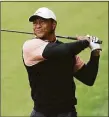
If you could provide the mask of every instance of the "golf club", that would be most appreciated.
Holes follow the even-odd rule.
[[[25,32],[13,30],[7,30],[1,29],[1,31],[8,32],[20,33],[25,34],[33,34],[31,35],[35,34],[30,32]],[[57,38],[64,38],[73,40],[77,40],[77,37],[64,36],[62,36],[56,35]],[[102,42],[103,41],[99,40],[95,43],[102,44]]]

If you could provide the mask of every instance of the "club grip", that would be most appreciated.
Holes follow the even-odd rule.
[[[65,37],[68,39],[77,40],[77,37]],[[99,40],[96,42],[94,43],[102,44],[102,42],[103,41]]]

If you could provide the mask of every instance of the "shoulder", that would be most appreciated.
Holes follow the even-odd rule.
[[[45,44],[48,44],[48,42],[46,42],[40,39],[30,39],[32,40],[28,40],[24,42],[23,47],[23,51],[34,49],[35,49]]]
[[[84,63],[84,62],[80,57],[76,55],[75,57],[76,61],[76,64],[79,65],[83,65]]]
[[[80,69],[81,69],[84,64],[85,64],[83,60],[78,56],[76,54],[75,58],[76,62],[75,60],[74,72],[76,72]]]
[[[45,59],[42,57],[42,55],[43,51],[45,47],[45,46],[49,43],[40,39],[30,39],[32,40],[27,40],[23,45],[23,55],[24,61],[27,66],[30,66],[38,63],[39,62],[40,62]]]
[[[32,39],[25,41],[23,45],[23,50],[26,46],[27,47],[34,45],[39,45],[37,44],[41,43],[42,40],[38,39]]]

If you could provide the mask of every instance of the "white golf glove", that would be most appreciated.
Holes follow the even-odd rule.
[[[98,37],[87,35],[86,36],[90,39],[90,43],[89,46],[91,50],[91,51],[96,50],[102,50],[100,44],[96,43],[99,39],[98,38]]]

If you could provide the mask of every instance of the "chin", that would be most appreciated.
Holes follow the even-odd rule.
[[[35,35],[39,38],[45,40],[46,39],[44,35]]]
[[[42,34],[34,34],[39,38],[44,38],[44,35]]]

